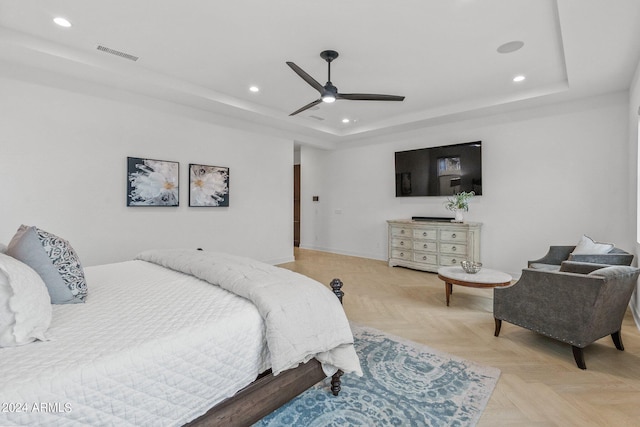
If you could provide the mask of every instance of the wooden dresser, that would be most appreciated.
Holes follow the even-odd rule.
[[[458,223],[434,221],[388,220],[388,266],[401,266],[425,271],[436,272],[440,266],[446,266],[459,265],[461,260],[480,261],[480,233],[482,224],[472,222]]]

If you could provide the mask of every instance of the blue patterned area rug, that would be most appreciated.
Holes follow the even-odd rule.
[[[383,426],[474,426],[478,421],[497,383],[500,371],[495,368],[483,366],[430,348],[423,345],[386,334],[376,329],[352,326],[356,347],[363,369],[364,377],[348,374],[342,376],[342,389],[337,398],[330,393],[330,378],[310,389],[263,419],[253,426],[294,426],[299,427],[356,426],[368,427]]]

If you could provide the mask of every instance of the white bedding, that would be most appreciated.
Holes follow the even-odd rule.
[[[319,282],[300,274],[251,259],[218,252],[178,249],[166,250],[152,250],[141,253],[137,258],[197,277],[250,300],[257,308],[265,322],[267,341],[274,375],[314,358],[321,362],[326,375],[332,375],[339,369],[346,373],[362,374],[360,363],[353,344],[353,335],[341,304],[334,294]]]
[[[255,306],[245,299],[195,278],[142,261],[129,262],[85,268],[89,292],[86,304],[54,305],[52,324],[47,333],[51,341],[33,343],[20,347],[0,349],[0,425],[115,425],[120,426],[181,425],[202,414],[214,404],[232,395],[270,365],[265,339],[265,325]]]

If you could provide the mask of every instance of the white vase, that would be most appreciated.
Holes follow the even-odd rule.
[[[455,217],[454,222],[463,222],[463,211],[461,210],[455,210]]]

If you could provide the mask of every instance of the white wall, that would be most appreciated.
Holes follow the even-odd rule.
[[[507,271],[517,276],[528,260],[543,256],[550,244],[575,244],[584,232],[598,241],[610,241],[630,251],[635,241],[629,225],[628,106],[628,97],[625,92],[605,96],[428,128],[409,134],[390,137],[390,142],[326,152],[305,151],[301,160],[302,169],[322,170],[322,174],[315,174],[325,189],[315,218],[309,218],[310,211],[303,211],[302,224],[312,222],[316,225],[315,234],[302,234],[301,247],[311,248],[378,259],[387,259],[387,219],[408,218],[412,216],[451,216],[443,207],[444,197],[394,198],[394,151],[480,140],[483,140],[483,195],[473,199],[465,220],[483,222],[481,256],[485,265]],[[303,193],[308,186],[318,186],[309,180],[302,181]]]
[[[302,146],[300,150],[301,178],[301,247],[304,241],[306,247],[314,247],[320,242],[320,234],[325,230],[326,226],[323,222],[323,208],[327,203],[328,197],[334,191],[324,186],[326,183],[326,170],[324,169],[325,159],[328,155],[328,151],[307,146]],[[313,196],[318,196],[319,201],[313,201]]]
[[[629,95],[628,122],[629,135],[628,142],[629,175],[630,189],[629,195],[630,205],[628,209],[629,215],[631,219],[630,230],[635,238],[634,250],[636,265],[638,262],[638,256],[640,253],[640,239],[638,227],[638,218],[640,214],[640,201],[638,194],[640,175],[639,171],[638,158],[639,127],[640,121],[640,62],[636,68],[634,77],[630,87]],[[630,306],[637,326],[640,328],[640,285],[638,285],[631,299]]]
[[[141,250],[156,247],[201,247],[241,254],[274,263],[292,260],[292,187],[293,141],[241,131],[166,111],[0,78],[0,197],[0,242],[7,243],[20,223],[36,225],[70,240],[86,265],[129,259]],[[637,112],[640,93],[637,82],[629,95],[621,93],[428,128],[388,138],[389,142],[330,151],[304,146],[300,149],[302,205],[301,247],[386,260],[387,248],[386,219],[450,214],[442,206],[444,198],[394,198],[394,151],[478,140],[483,140],[484,195],[473,200],[466,220],[483,222],[482,260],[487,265],[517,274],[528,260],[543,255],[550,244],[574,244],[582,233],[630,250],[635,247],[635,222],[629,218],[635,210],[635,182],[628,182],[634,176],[635,148],[630,147],[630,108]],[[126,208],[126,156],[145,157],[181,162],[181,205],[176,208]],[[187,165],[191,162],[231,167],[231,206],[227,208],[188,208]]]
[[[77,251],[84,266],[130,259],[143,249],[177,247],[223,250],[273,263],[293,260],[292,193],[293,141],[240,131],[162,111],[118,102],[8,79],[0,79],[0,242],[7,244],[20,224],[34,225],[67,239]],[[180,162],[180,207],[126,207],[126,156],[176,161]],[[230,208],[188,208],[188,163],[197,163],[230,167]]]

